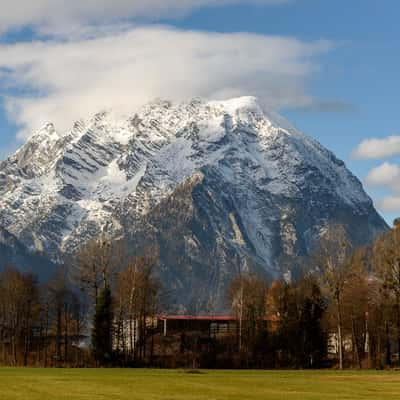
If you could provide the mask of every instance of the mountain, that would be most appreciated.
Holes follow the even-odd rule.
[[[152,243],[159,244],[162,264],[161,277],[176,302],[183,310],[211,308],[223,309],[223,293],[231,278],[244,270],[255,271],[270,277],[292,273],[299,260],[307,254],[327,227],[333,223],[343,223],[355,244],[365,244],[387,228],[357,179],[340,160],[314,140],[298,131],[279,115],[266,111],[254,97],[244,97],[221,102],[195,100],[177,104],[160,100],[150,103],[129,118],[121,118],[106,110],[85,121],[79,121],[66,133],[58,132],[53,124],[47,124],[10,158],[0,164],[0,224],[29,249],[49,254],[54,262],[61,260],[64,254],[72,252],[87,240],[103,232],[126,241],[132,251]]]
[[[56,265],[50,261],[47,257],[36,252],[33,252],[29,250],[14,236],[4,229],[0,228],[0,271],[7,267],[15,267],[24,272],[31,272],[44,280],[50,277],[53,272],[55,271]]]

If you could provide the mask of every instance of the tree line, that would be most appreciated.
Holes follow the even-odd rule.
[[[332,226],[325,233],[304,266],[302,274],[293,282],[276,281],[269,285],[255,276],[240,276],[231,285],[229,295],[230,303],[234,312],[241,322],[238,341],[238,353],[242,355],[241,366],[251,364],[255,366],[307,368],[332,367],[342,368],[387,368],[399,366],[400,334],[400,220],[396,220],[393,229],[379,236],[373,244],[360,248],[353,248],[344,228],[340,226]],[[269,325],[261,323],[264,315],[277,316]]]
[[[146,347],[148,331],[146,327],[146,319],[156,315],[159,309],[161,294],[161,286],[155,276],[154,270],[158,262],[157,249],[148,248],[143,255],[129,258],[125,254],[122,246],[113,244],[102,238],[89,241],[66,266],[60,267],[52,278],[46,283],[39,283],[34,274],[21,272],[17,269],[9,266],[0,273],[0,363],[4,365],[21,366],[30,365],[48,367],[72,366],[76,367],[91,366],[129,365],[140,363],[146,358],[149,351]]]
[[[297,278],[290,281],[280,280],[269,282],[253,274],[240,274],[229,285],[226,295],[227,308],[236,321],[234,334],[222,336],[211,335],[210,331],[179,335],[174,338],[164,338],[154,323],[157,315],[168,310],[168,302],[159,277],[159,257],[157,248],[146,249],[141,256],[128,257],[122,245],[101,238],[89,241],[78,253],[47,282],[41,284],[33,274],[21,272],[10,266],[0,272],[0,361],[2,365],[58,367],[67,366],[186,366],[268,368],[319,368],[326,367],[381,368],[398,366],[400,343],[400,223],[396,221],[393,229],[382,235],[371,245],[354,249],[342,226],[332,226],[326,230]]]

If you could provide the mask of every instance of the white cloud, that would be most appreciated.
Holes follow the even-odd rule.
[[[365,180],[366,184],[370,186],[378,186],[393,190],[400,191],[400,168],[398,165],[386,162],[371,170],[368,174]]]
[[[373,138],[365,140],[359,144],[357,148],[354,150],[353,155],[354,158],[363,159],[381,159],[392,156],[396,155],[400,155],[400,136],[395,135],[384,138]]]
[[[384,213],[400,213],[400,166],[389,162],[384,162],[384,163],[370,170],[365,179],[365,184],[371,188],[374,187],[379,187],[389,194],[375,202],[378,209]]]
[[[314,102],[307,92],[307,80],[317,68],[315,57],[333,46],[327,42],[306,43],[295,39],[243,33],[224,34],[176,30],[170,28],[153,26],[131,29],[115,28],[91,32],[90,39],[86,36],[68,40],[40,41],[0,46],[0,89],[9,93],[6,102],[8,113],[21,128],[20,137],[26,137],[46,121],[52,120],[61,131],[67,129],[75,119],[88,117],[105,108],[112,108],[121,112],[132,113],[140,104],[158,97],[180,100],[195,96],[210,98],[223,98],[242,95],[257,95],[270,107],[304,107]],[[15,95],[15,89],[25,94]]]
[[[399,213],[400,211],[400,196],[388,196],[377,202],[377,206],[382,212],[393,213]]]
[[[79,25],[107,23],[131,19],[144,18],[154,20],[161,18],[176,18],[187,14],[196,9],[207,6],[220,6],[232,4],[273,4],[286,3],[288,0],[78,0],[12,0],[0,0],[0,32],[30,26],[34,29],[44,30],[65,28],[72,25]]]

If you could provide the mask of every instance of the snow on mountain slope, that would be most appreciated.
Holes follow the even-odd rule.
[[[103,112],[86,121],[77,121],[69,132],[59,132],[49,123],[11,157],[0,164],[0,224],[28,247],[48,253],[55,261],[65,252],[70,252],[90,238],[104,231],[116,237],[122,237],[139,229],[137,224],[191,177],[202,176],[203,190],[230,209],[229,213],[215,223],[218,228],[216,239],[238,248],[247,247],[246,254],[252,254],[260,265],[271,273],[276,273],[278,258],[285,254],[305,252],[318,237],[318,232],[335,218],[348,220],[357,242],[367,242],[386,227],[359,182],[334,155],[314,140],[300,133],[281,117],[262,108],[255,97],[245,97],[224,101],[204,102],[198,99],[178,104],[160,100],[150,103],[130,117],[116,118],[112,112]],[[318,209],[321,213],[310,220],[306,215]],[[360,220],[366,221],[362,232],[357,230]],[[186,240],[196,242],[196,234]]]

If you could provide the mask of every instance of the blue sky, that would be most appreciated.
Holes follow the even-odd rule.
[[[278,1],[272,5],[270,0],[250,1],[161,1],[152,0],[147,8],[136,1],[116,1],[112,11],[97,15],[93,10],[71,6],[57,17],[57,12],[31,9],[21,13],[17,9],[25,0],[17,0],[14,11],[8,1],[1,7],[7,11],[0,19],[0,91],[3,105],[0,109],[0,153],[3,157],[16,147],[42,119],[57,119],[59,113],[75,113],[70,104],[78,102],[80,97],[93,93],[76,91],[66,73],[55,77],[50,73],[47,81],[36,76],[37,71],[43,75],[52,67],[54,58],[67,52],[79,55],[87,40],[97,40],[97,47],[109,37],[118,37],[118,43],[129,43],[130,38],[138,38],[161,48],[160,35],[171,37],[172,46],[162,58],[157,54],[154,59],[154,65],[179,56],[179,49],[193,57],[193,63],[185,65],[188,80],[196,80],[203,67],[205,74],[223,74],[223,69],[238,69],[237,79],[243,82],[231,92],[235,94],[247,94],[272,93],[265,98],[302,131],[314,137],[338,155],[359,178],[367,182],[366,188],[389,223],[400,211],[400,171],[398,167],[400,148],[394,150],[387,137],[400,135],[399,97],[400,89],[400,25],[398,21],[400,2],[393,0],[337,0],[333,1],[311,0]],[[219,64],[221,69],[207,63],[195,68],[196,56],[192,52],[208,51],[207,58],[231,45],[236,39],[253,52],[237,47],[229,51],[245,52],[248,58],[256,61],[250,70],[244,61],[239,65],[227,54]],[[178,96],[219,94],[224,96],[231,81],[224,82],[224,86],[218,87],[218,78],[213,85],[203,91],[201,86],[182,80],[185,89]],[[140,87],[140,93],[168,95],[171,88],[159,83],[157,85]],[[148,36],[119,34],[139,27],[159,30],[149,42]],[[257,34],[249,39],[242,36],[215,37],[213,32],[228,33],[247,32]],[[276,57],[279,61],[264,70],[260,66],[274,56],[274,52],[280,53]],[[264,42],[263,38],[277,37],[289,40],[276,43]],[[365,146],[357,152],[357,158],[351,154],[362,141]],[[379,154],[369,151],[371,146],[383,148]],[[39,53],[48,58],[45,64],[37,60]],[[259,42],[259,53],[267,53],[268,57],[258,59],[257,48]],[[201,32],[201,35],[187,36],[188,31]],[[272,102],[282,92],[286,93],[278,102]],[[163,72],[155,71],[155,83]],[[275,85],[265,78],[270,72]],[[37,96],[41,99],[40,106],[33,104]],[[126,62],[128,74],[130,64],[122,57],[120,63]],[[113,99],[119,96],[118,90],[113,90]],[[99,59],[99,65],[103,65],[108,66],[106,61]],[[372,138],[382,139],[375,142],[365,142]],[[77,70],[77,85],[82,86]],[[27,47],[21,50],[22,43],[28,43]],[[172,87],[179,88],[179,79]],[[280,73],[289,65],[291,70]],[[82,97],[82,103],[88,102],[87,97]],[[53,107],[53,100],[59,104],[57,108]],[[101,74],[102,81],[110,79]],[[29,43],[34,40],[39,47]],[[171,34],[170,27],[177,28]],[[107,27],[106,33],[100,30]]]

